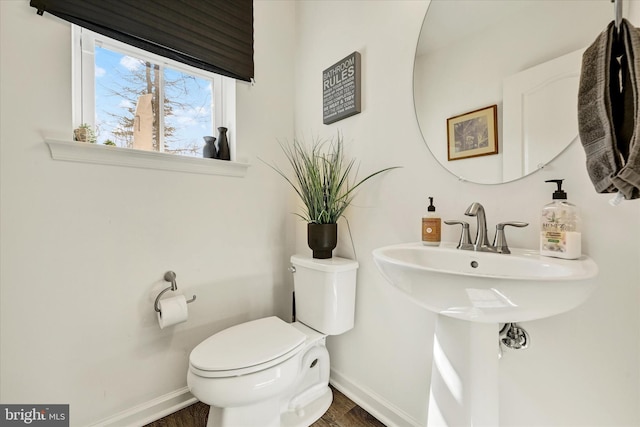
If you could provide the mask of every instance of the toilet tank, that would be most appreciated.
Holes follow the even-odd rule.
[[[293,255],[290,260],[294,268],[294,281],[296,316],[296,320],[326,335],[336,335],[341,334],[353,328],[354,324],[357,261],[336,257],[325,259],[318,259],[303,255]]]

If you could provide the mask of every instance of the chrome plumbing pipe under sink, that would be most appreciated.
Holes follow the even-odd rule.
[[[499,333],[499,352],[498,357],[501,358],[503,353],[502,348],[503,345],[514,350],[527,349],[530,343],[530,337],[527,331],[516,323],[505,323]]]

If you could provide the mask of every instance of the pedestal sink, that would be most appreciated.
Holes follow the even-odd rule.
[[[419,242],[382,247],[373,251],[375,263],[389,283],[419,305],[438,314],[434,340],[433,360],[429,407],[429,426],[499,426],[498,365],[498,334],[500,323],[522,322],[549,317],[572,310],[584,302],[596,287],[597,264],[587,256],[572,260],[543,257],[533,250],[511,248],[511,255],[459,250],[452,244],[444,243],[437,247],[424,246]]]
[[[374,260],[385,278],[394,286],[420,305],[436,313],[464,320],[488,323],[501,323],[533,320],[548,317],[571,310],[586,300],[595,288],[594,278],[599,270],[594,261],[585,256],[577,260],[566,260],[540,256],[537,251],[513,248],[510,255],[459,250],[452,244],[444,243],[437,247],[424,246],[419,242],[382,247],[373,251]]]

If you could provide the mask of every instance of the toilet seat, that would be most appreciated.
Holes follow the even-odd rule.
[[[276,365],[294,356],[303,349],[307,336],[299,330],[278,318],[274,316],[248,322],[228,328],[213,335],[194,348],[190,355],[190,370],[196,375],[209,378],[238,376],[260,371]]]

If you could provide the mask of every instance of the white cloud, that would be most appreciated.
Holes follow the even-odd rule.
[[[103,68],[96,66],[95,69],[95,77],[102,77],[106,74],[106,70]]]
[[[202,118],[207,116],[209,114],[209,109],[205,107],[197,107],[193,108],[178,108],[173,110],[173,118],[179,125],[186,126],[191,126],[196,125],[200,122]]]
[[[119,108],[132,108],[133,106],[132,102],[128,101],[130,100],[122,99],[118,105]]]
[[[143,66],[143,62],[141,60],[128,56],[124,56],[120,61],[120,65],[121,65],[125,68],[130,71],[134,71],[138,69]]]
[[[198,115],[199,116],[203,116],[203,117],[209,114],[209,108],[202,106],[200,107],[196,107],[193,109],[194,113]]]
[[[176,115],[175,120],[176,118],[177,123],[184,126],[191,126],[197,124],[197,123],[194,117],[190,116],[183,115],[179,116]]]

